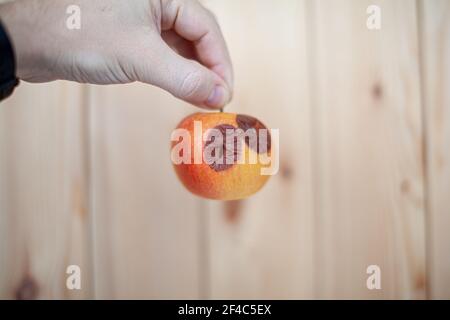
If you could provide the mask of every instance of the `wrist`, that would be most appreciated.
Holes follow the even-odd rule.
[[[14,53],[11,42],[7,33],[0,19],[0,58],[1,56],[0,65],[0,100],[7,98],[11,94],[18,83],[18,80],[16,76],[16,66]]]

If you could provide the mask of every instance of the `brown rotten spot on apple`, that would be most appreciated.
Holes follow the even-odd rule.
[[[254,129],[257,138],[256,142],[256,146],[251,144],[250,145],[250,140],[248,136],[245,137],[245,141],[248,146],[258,153],[271,152],[271,137],[269,132],[264,124],[257,119],[253,117],[246,115],[242,115],[238,114],[236,117],[236,122],[239,128],[245,131]],[[263,135],[261,129],[266,130],[266,134],[265,138],[266,146],[265,150],[260,146],[265,142],[262,141]]]
[[[234,126],[227,124],[221,124],[213,128],[214,129],[219,131],[222,137],[222,140],[216,139],[216,137],[211,131],[204,146],[212,148],[211,157],[215,159],[218,158],[221,160],[219,162],[215,161],[210,164],[210,167],[217,172],[226,170],[230,168],[237,162],[238,158],[238,137],[234,134],[236,129]],[[233,134],[233,141],[231,142],[227,138],[227,134]],[[219,152],[218,156],[215,152]]]
[[[241,150],[240,139],[244,139],[247,146],[258,153],[270,152],[271,146],[271,139],[270,134],[266,127],[260,121],[253,117],[245,115],[236,115],[236,122],[239,128],[243,131],[245,135],[241,136],[236,132],[237,128],[229,124],[221,124],[213,128],[221,134],[222,139],[216,139],[216,135],[212,131],[209,135],[205,144],[205,148],[208,147],[212,148],[211,157],[214,159],[220,159],[219,161],[215,161],[210,164],[210,167],[217,172],[226,170],[232,167],[237,161],[241,155],[239,151]],[[254,143],[250,143],[250,137],[251,133],[255,135]],[[261,129],[266,130],[266,135],[262,138],[263,133],[262,133]],[[261,140],[264,139],[266,144],[265,148],[260,148],[265,142]],[[232,134],[233,140],[227,137]],[[221,154],[216,155],[216,151]]]

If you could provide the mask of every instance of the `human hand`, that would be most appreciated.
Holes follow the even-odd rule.
[[[221,108],[231,100],[233,85],[233,75],[231,62],[224,39],[214,16],[195,0],[19,0],[0,5],[0,18],[8,31],[15,50],[18,77],[24,81],[35,82],[45,82],[59,79],[96,84],[128,83],[138,81],[154,85],[166,90],[177,97],[200,107],[209,108]],[[66,10],[69,5],[78,5],[81,10],[81,29],[70,30],[66,25],[67,14]]]

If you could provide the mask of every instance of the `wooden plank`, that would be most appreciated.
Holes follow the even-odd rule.
[[[82,90],[80,86],[63,82],[57,82],[46,85],[31,85],[22,83],[12,97],[1,103],[0,108],[0,278],[0,298],[17,299],[87,298],[92,297],[91,285],[90,254],[89,248],[90,242],[86,205],[86,184],[84,172],[82,121]],[[82,291],[70,291],[66,288],[67,266],[72,264],[80,266],[82,274]]]
[[[142,84],[90,88],[88,105],[83,99],[81,86],[61,82],[45,85],[22,85],[15,96],[0,105],[0,298],[201,298],[423,298],[425,294],[424,174],[418,57],[417,12],[414,1],[375,1],[382,8],[382,30],[366,30],[366,9],[373,1],[281,1],[268,0],[228,1],[210,0],[204,2],[216,13],[228,40],[236,71],[236,96],[228,111],[252,114],[274,128],[281,128],[281,170],[259,194],[245,201],[223,203],[198,200],[184,190],[171,169],[169,153],[169,133],[183,116],[197,110],[156,89]],[[446,112],[448,74],[448,5],[443,1],[422,3],[422,47],[426,119],[429,219],[430,297],[448,298],[449,242],[445,230],[449,220],[445,192],[448,188]],[[83,290],[76,292],[65,290],[65,269],[69,263],[82,266]],[[366,289],[366,267],[374,263],[382,267],[382,291]]]
[[[448,230],[450,223],[450,201],[447,193],[450,188],[450,95],[449,91],[450,79],[450,2],[443,0],[434,1],[420,1],[420,20],[422,63],[423,86],[425,113],[426,145],[428,193],[428,244],[427,248],[428,252],[429,297],[435,299],[450,299],[450,236]]]
[[[159,89],[143,84],[132,84],[123,86],[91,87],[90,101],[91,107],[91,153],[92,209],[93,213],[95,269],[96,283],[96,298],[199,298],[202,294],[201,286],[200,245],[201,237],[200,222],[200,208],[198,200],[185,190],[176,177],[170,159],[170,134],[182,118],[197,109],[181,102]]]
[[[207,202],[209,217],[208,230],[209,296],[213,298],[313,298],[313,217],[311,195],[310,110],[306,56],[305,1],[262,1],[258,0],[238,1],[209,0],[204,2],[217,16],[229,45],[235,68],[235,93],[233,101],[226,111],[253,115],[263,121],[271,128],[280,128],[280,170],[259,193],[248,199],[237,202]]]
[[[341,0],[336,1],[315,1],[312,5],[314,25],[312,34],[314,74],[317,80],[313,89],[315,152],[314,161],[318,166],[315,177],[316,213],[316,231],[315,238],[317,246],[316,277],[318,296],[324,298],[425,298],[425,262],[423,152],[423,134],[421,116],[417,22],[415,1],[363,1]],[[382,20],[381,31],[369,30],[366,26],[366,8],[373,3],[381,8]],[[369,265],[378,265],[381,269],[381,290],[368,290],[366,269]]]

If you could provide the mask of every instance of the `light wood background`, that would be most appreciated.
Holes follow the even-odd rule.
[[[86,86],[65,82],[37,85],[22,83],[13,96],[0,104],[0,298],[288,298],[338,298],[399,299],[450,298],[450,99],[450,1],[374,0],[208,0],[203,2],[217,15],[230,48],[236,72],[236,96],[227,111],[254,115],[280,131],[280,171],[259,194],[242,201],[225,203],[200,200],[185,191],[172,171],[169,154],[169,134],[182,117],[197,110],[158,89],[141,84],[118,86]],[[82,291],[66,290],[66,268],[73,263],[82,269]],[[373,31],[366,29],[366,7],[377,3],[382,11],[382,30]],[[367,290],[367,266],[378,265],[381,269],[381,290]]]

